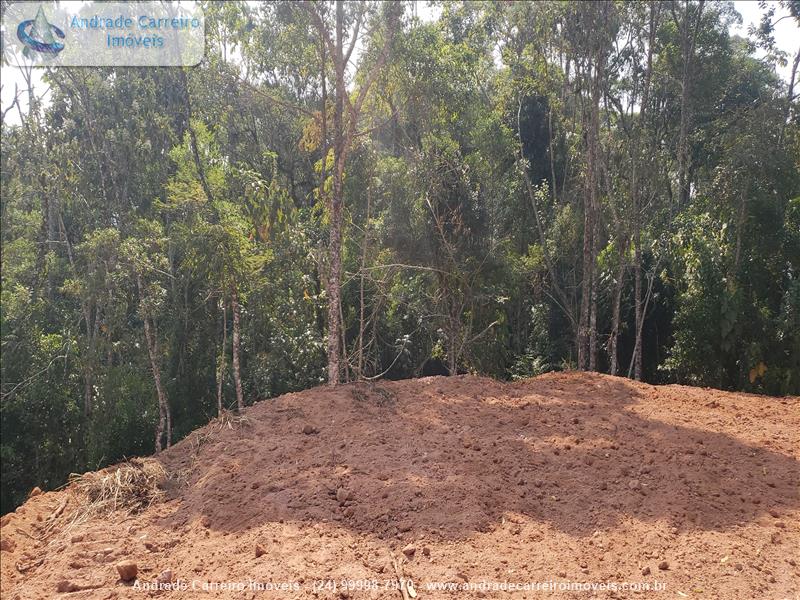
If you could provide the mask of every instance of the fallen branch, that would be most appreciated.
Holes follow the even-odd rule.
[[[390,553],[392,561],[392,565],[399,583],[399,590],[404,600],[411,600],[411,597],[408,592],[406,588],[406,583],[404,575],[403,576],[402,566],[399,562],[395,557],[393,553]]]

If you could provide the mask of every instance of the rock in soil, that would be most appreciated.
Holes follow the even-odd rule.
[[[79,591],[80,587],[72,581],[67,580],[59,581],[56,587],[57,592],[62,593],[69,593]]]
[[[160,573],[157,579],[157,583],[167,584],[173,582],[173,574],[170,569],[166,569]]]
[[[138,566],[136,562],[129,560],[119,562],[115,565],[121,580],[127,582],[134,580],[136,578],[138,571]]]
[[[336,499],[340,504],[344,504],[350,497],[350,492],[343,487],[339,487],[336,491]]]

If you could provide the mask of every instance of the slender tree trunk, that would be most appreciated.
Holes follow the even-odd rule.
[[[82,298],[80,305],[85,324],[86,331],[90,349],[88,353],[89,359],[84,367],[84,416],[87,417],[91,414],[93,407],[93,385],[94,381],[93,372],[93,351],[94,345],[91,340],[91,307]],[[68,236],[60,209],[57,214],[60,236],[66,247],[68,258],[73,274],[77,275],[77,269],[75,263],[72,246]]]
[[[581,302],[578,335],[578,370],[587,370],[589,365],[588,353],[589,347],[589,330],[591,295],[592,265],[592,234],[594,230],[593,221],[593,208],[591,198],[591,188],[593,184],[591,180],[591,157],[587,157],[587,171],[584,184],[584,228],[582,256]]]
[[[590,309],[589,332],[589,371],[597,371],[597,313],[598,281],[596,263],[598,252],[599,224],[599,216],[600,212],[597,206],[595,197],[595,205],[593,208],[592,258],[591,301]]]
[[[231,290],[231,302],[233,319],[232,340],[232,365],[233,375],[236,393],[237,409],[240,412],[244,410],[244,405],[240,367],[240,308],[236,286],[233,286]]]
[[[597,259],[599,252],[601,218],[602,214],[599,195],[599,163],[600,127],[600,107],[607,55],[604,47],[600,46],[596,51],[595,60],[595,72],[592,86],[590,165],[591,190],[590,197],[592,212],[591,267],[591,285],[589,335],[589,371],[597,371],[597,309],[599,282],[597,272]],[[606,27],[609,7],[605,3],[602,7],[603,13],[599,27]]]
[[[321,110],[321,148],[322,146],[320,177],[319,184],[319,201],[326,205],[328,201],[326,190],[328,152],[329,154],[328,135],[327,100],[328,99],[327,84],[327,68],[326,45],[322,31],[320,36],[321,54],[320,74],[322,87]],[[319,295],[321,290],[321,276],[320,261],[315,261],[316,267],[315,281],[316,287],[316,294]],[[323,320],[317,309],[315,304],[314,311],[317,323],[321,336],[325,333]]]
[[[95,360],[95,353],[94,330],[92,323],[92,306],[82,302],[84,309],[85,328],[87,337],[87,350],[84,368],[84,416],[87,417],[92,413],[93,409],[94,366]]]
[[[609,343],[610,369],[610,375],[618,375],[618,341],[620,326],[621,298],[624,285],[625,267],[625,262],[624,249],[626,244],[622,244],[619,254],[619,259],[620,263],[618,268],[614,299],[612,313],[612,330]]]
[[[517,157],[532,207],[540,243],[542,247],[543,256],[548,275],[550,276],[552,287],[558,300],[558,304],[568,319],[574,336],[578,339],[579,327],[574,314],[574,304],[570,302],[559,284],[554,264],[551,259],[541,218],[539,214],[539,209],[535,190],[524,159],[521,128],[521,116],[522,102],[520,101],[517,114],[517,134],[518,140]],[[556,193],[556,179],[554,161],[552,118],[552,108],[548,113],[550,165],[551,169],[553,201],[557,204],[558,200]]]
[[[342,214],[342,203],[341,199],[342,189],[341,177],[337,174],[334,178],[333,198],[331,204],[331,218],[329,248],[329,253],[328,304],[328,379],[330,385],[335,386],[340,382],[340,355],[341,333],[340,311],[341,297],[341,278]]]
[[[736,281],[739,276],[739,270],[741,262],[741,255],[742,241],[745,223],[747,219],[747,198],[750,187],[746,184],[741,185],[739,215],[738,215],[736,231],[736,243],[733,270],[730,277],[730,281]]]
[[[587,141],[586,170],[584,185],[584,225],[581,317],[578,354],[580,370],[596,370],[596,314],[597,294],[595,276],[595,265],[598,242],[596,238],[599,232],[597,189],[597,146],[599,130],[600,80],[603,69],[604,51],[599,48],[592,60],[594,69],[591,63],[587,68],[587,76],[591,82],[591,104],[588,122]]]
[[[688,204],[690,194],[688,137],[691,117],[690,97],[692,78],[692,71],[695,45],[704,6],[704,0],[699,0],[693,21],[690,1],[686,0],[683,16],[681,20],[673,13],[675,21],[680,33],[683,64],[681,84],[680,121],[678,151],[679,201],[679,210]]]
[[[339,309],[339,320],[341,333],[340,364],[340,372],[341,382],[348,383],[350,380],[350,369],[351,365],[347,347],[346,330],[344,325],[345,321],[343,311],[343,306],[340,298]]]
[[[449,375],[453,376],[457,374],[457,369],[458,359],[457,348],[459,344],[458,336],[458,332],[460,328],[460,315],[454,314],[456,310],[452,306],[450,312],[449,327],[450,331],[449,335],[450,341],[448,353],[448,367]]]
[[[345,21],[343,0],[337,0],[335,4],[335,41],[331,40],[322,16],[317,10],[314,3],[302,3],[312,18],[322,41],[327,45],[335,73],[334,132],[333,148],[334,152],[333,192],[330,204],[330,230],[328,254],[328,336],[327,345],[329,385],[334,386],[341,381],[341,339],[342,335],[341,308],[342,227],[343,221],[343,181],[347,154],[356,132],[360,112],[367,95],[379,72],[385,63],[390,43],[393,38],[396,22],[388,24],[383,48],[376,62],[359,87],[355,100],[352,104],[346,84],[346,72],[350,57],[359,38],[359,31],[365,12],[357,16],[346,55],[344,51],[344,31]],[[345,123],[345,108],[349,118]],[[324,63],[326,55],[323,51],[322,58]]]
[[[95,373],[98,368],[99,359],[97,349],[97,341],[99,336],[100,318],[100,310],[96,301],[93,301],[89,313],[93,318],[91,326],[87,322],[87,332],[89,336],[88,343],[88,355],[87,382],[86,413],[87,417],[93,410],[93,400]]]
[[[633,353],[627,375],[630,379],[632,374],[637,381],[642,379],[642,361],[643,351],[642,336],[644,315],[642,297],[641,214],[641,191],[640,164],[642,160],[641,139],[648,133],[648,116],[652,70],[653,51],[660,13],[660,5],[654,3],[650,6],[649,23],[649,32],[647,56],[647,65],[644,75],[644,84],[642,92],[642,106],[639,118],[639,126],[636,131],[632,146],[632,174],[631,183],[634,259],[635,329],[635,341]]]
[[[340,382],[340,351],[341,329],[340,314],[341,292],[341,261],[343,206],[343,181],[345,152],[344,141],[344,96],[347,92],[345,81],[345,66],[343,58],[343,5],[340,0],[336,5],[336,54],[333,58],[336,72],[336,91],[334,113],[334,169],[333,193],[330,206],[329,270],[328,287],[328,380],[330,385],[335,386]]]
[[[195,130],[192,123],[193,113],[188,82],[185,71],[182,68],[178,70],[183,88],[186,125],[190,138],[192,155],[200,183],[209,203],[213,202],[214,200],[211,190],[206,178],[205,173],[199,152],[199,148]],[[216,211],[211,213],[216,217]]]
[[[635,364],[636,370],[636,379],[641,381],[642,373],[642,346],[643,340],[642,336],[643,328],[643,317],[647,312],[648,307],[652,294],[652,290],[660,259],[656,261],[653,269],[648,276],[648,287],[643,304],[636,310],[643,315],[636,333],[636,342],[633,355],[631,361],[628,371],[628,377],[630,377]],[[641,269],[636,272],[641,277]],[[640,288],[638,298],[641,298],[641,290]],[[638,283],[641,289],[641,280]]]
[[[164,411],[165,415],[166,437],[166,447],[170,448],[172,444],[172,430],[171,411],[167,403],[166,394],[164,394]],[[157,340],[156,342],[156,352],[158,349]],[[155,326],[154,328],[154,333],[157,337],[157,332],[155,332]]]
[[[640,159],[639,152],[639,140],[635,139],[633,146],[633,160],[631,180],[631,185],[633,228],[634,264],[635,272],[634,276],[635,332],[635,343],[630,366],[634,369],[634,376],[636,380],[641,380],[642,360],[642,345],[641,334],[643,327],[642,292],[642,281],[641,276],[642,272],[641,251],[641,222],[640,193],[638,175],[638,167]],[[646,111],[644,106],[639,117],[644,118]],[[626,375],[631,376],[631,367]]]
[[[799,49],[793,61],[787,96],[787,101],[784,111],[784,115],[779,136],[779,145],[783,142],[784,135],[786,126],[789,121],[791,114],[792,103],[794,99],[794,90],[797,79],[798,67],[800,67],[800,51]]]
[[[327,176],[328,138],[328,131],[327,100],[328,96],[327,87],[327,70],[326,47],[324,39],[320,39],[320,47],[321,57],[320,74],[322,91],[321,106],[321,131],[320,135],[321,139],[322,158],[321,165],[320,174],[319,197],[320,201],[324,200],[325,194],[325,184]]]
[[[634,378],[641,381],[642,371],[642,338],[643,324],[642,289],[642,280],[641,239],[639,209],[635,206],[636,214],[634,225],[634,260],[635,276],[634,280],[635,306],[635,325],[636,329],[635,342],[631,366],[634,368]],[[630,377],[631,373],[631,369],[629,368],[628,376]]]
[[[678,151],[678,165],[679,181],[678,200],[679,204],[677,212],[688,205],[689,193],[689,186],[687,178],[688,153],[687,144],[688,118],[688,103],[687,99],[688,93],[688,81],[684,75],[684,83],[682,84],[681,99],[681,111]]]
[[[224,380],[226,369],[226,357],[227,335],[227,325],[226,306],[223,298],[222,311],[222,320],[223,330],[222,343],[217,371],[217,396],[218,416],[222,416],[223,408],[223,392]]]
[[[162,441],[166,432],[168,448],[171,444],[171,416],[168,401],[162,385],[161,372],[159,364],[159,352],[157,335],[150,316],[145,313],[143,317],[145,335],[151,367],[158,398],[159,416],[155,434],[155,453],[162,451]],[[143,288],[140,276],[137,276],[137,284],[141,298]]]
[[[87,369],[84,375],[84,417],[90,416],[92,411],[93,397],[93,382],[91,370]]]
[[[368,183],[367,190],[367,196],[366,219],[362,249],[359,289],[359,326],[358,345],[357,368],[357,379],[361,379],[363,375],[364,356],[363,349],[365,326],[365,269],[369,240],[370,215],[371,205],[371,191]]]
[[[40,170],[39,179],[39,191],[42,202],[47,234],[46,245],[50,253],[56,254],[58,251],[58,243],[56,231],[57,227],[56,222],[56,215],[60,213],[57,209],[57,202],[58,194],[54,194],[47,188],[45,174]],[[54,269],[47,269],[46,290],[47,299],[52,301],[52,295],[55,284]]]

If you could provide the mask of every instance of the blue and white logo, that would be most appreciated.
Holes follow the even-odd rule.
[[[0,34],[3,63],[21,68],[34,67],[48,68],[67,67],[132,66],[194,66],[202,61],[205,50],[205,22],[203,9],[198,0],[96,1],[91,2],[63,1],[15,1],[6,5],[5,0],[0,21]]]
[[[63,39],[66,37],[64,31],[48,22],[42,6],[40,6],[35,19],[22,21],[17,28],[17,37],[25,46],[23,53],[27,58],[32,58],[32,51],[43,54],[56,55],[62,51],[65,47],[64,43],[56,41],[56,37]]]

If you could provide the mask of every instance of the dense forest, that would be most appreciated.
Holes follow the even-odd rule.
[[[2,112],[2,512],[15,508],[34,485],[53,489],[71,473],[163,449],[221,413],[293,390],[340,382],[476,372],[503,379],[525,378],[552,370],[592,370],[654,382],[675,382],[777,395],[800,393],[800,129],[795,89],[800,55],[785,55],[774,42],[777,7],[800,22],[800,1],[763,6],[763,22],[745,38],[730,34],[739,17],[731,2],[679,0],[658,2],[447,2],[422,12],[413,2],[206,2],[206,59],[195,68],[58,68],[45,71],[46,100],[32,82]],[[792,69],[789,81],[776,75],[778,64]]]

